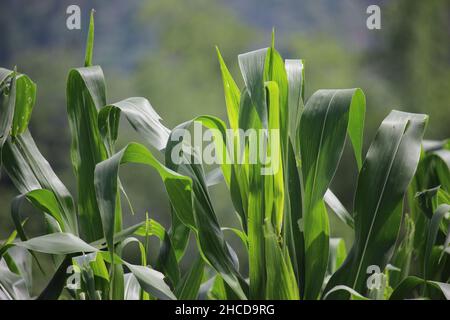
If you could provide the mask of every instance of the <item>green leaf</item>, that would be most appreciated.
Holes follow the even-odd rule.
[[[157,271],[145,266],[133,265],[124,261],[123,262],[130,270],[136,278],[140,285],[142,289],[149,293],[153,296],[160,299],[165,300],[176,300],[176,298],[168,286],[164,281],[164,275]]]
[[[71,194],[54,172],[47,161],[42,155],[38,149],[29,131],[25,132],[13,140],[9,139],[2,150],[3,165],[8,175],[20,193],[27,194],[38,189],[45,189],[53,193],[53,197],[44,191],[47,200],[52,202],[52,210],[59,211],[66,230],[78,235],[78,225],[76,212]],[[59,208],[58,210],[55,201],[56,200]],[[36,193],[42,193],[40,190]]]
[[[100,215],[96,200],[94,184],[94,170],[97,163],[107,159],[107,151],[100,134],[98,126],[98,110],[106,104],[104,75],[101,68],[97,66],[84,68],[72,69],[69,74],[67,84],[67,110],[72,137],[71,154],[72,163],[77,181],[78,193],[78,213],[83,237],[89,241],[94,241],[102,237],[102,227]]]
[[[359,292],[365,292],[365,273],[368,266],[374,265],[383,270],[389,258],[387,254],[396,242],[402,217],[402,204],[404,196],[416,170],[420,155],[421,142],[427,122],[427,116],[396,111],[392,111],[381,125],[369,149],[358,179],[354,210],[355,224],[355,243],[349,255],[343,265],[333,276],[328,283],[326,291],[339,284],[347,285]]]
[[[316,299],[319,294],[326,269],[328,257],[329,233],[328,216],[322,200],[337,169],[343,150],[347,132],[352,142],[356,159],[360,162],[362,143],[362,132],[365,109],[365,100],[363,92],[359,89],[347,89],[343,90],[318,90],[307,102],[300,121],[299,137],[300,143],[301,164],[304,192],[303,216],[305,247],[305,281],[304,298],[309,299]]]
[[[298,300],[300,297],[294,272],[287,251],[283,252],[278,242],[278,238],[273,229],[270,221],[266,219],[264,228],[265,246],[265,259],[267,274],[265,293],[266,294],[265,298],[269,300],[273,299],[278,300]]]
[[[16,98],[16,77],[15,72],[1,68],[0,69],[0,134],[0,149],[2,148],[8,137],[10,135],[12,122],[13,122],[15,102]]]
[[[238,122],[240,99],[240,92],[225,63],[217,46],[216,50],[220,66],[222,77],[225,96],[227,112],[228,117],[231,128],[235,130],[238,129]]]
[[[36,85],[31,80],[28,76],[20,74],[16,78],[16,91],[14,115],[12,125],[11,132],[11,136],[15,137],[23,133],[27,128],[35,102],[36,98]]]
[[[279,93],[277,98],[278,108],[277,112],[279,119],[277,119],[278,127],[280,131],[280,136],[283,159],[286,157],[289,128],[289,118],[288,93],[289,87],[286,69],[283,59],[274,46],[274,32],[272,35],[272,44],[267,53],[264,70],[264,78],[266,82],[266,88],[267,86],[267,82],[273,82],[276,84]],[[270,122],[271,113],[273,118],[274,110],[269,104],[268,109],[269,122]]]
[[[35,237],[26,241],[16,242],[15,245],[26,248],[30,250],[50,254],[68,254],[80,252],[93,252],[98,250],[74,235],[69,233],[52,233],[46,235]]]
[[[26,198],[37,208],[51,215],[58,223],[62,231],[69,232],[71,233],[75,231],[71,229],[70,222],[64,220],[63,216],[61,212],[56,198],[52,192],[48,190],[44,189],[38,189],[31,191],[26,194]]]
[[[160,150],[165,148],[170,130],[160,123],[161,118],[152,107],[147,99],[139,97],[132,97],[110,105],[103,107],[99,113],[98,118],[99,128],[104,140],[108,141],[112,147],[118,136],[118,131],[120,116],[122,112],[130,124],[145,140],[150,145]]]
[[[191,206],[191,197],[190,192],[191,184],[191,180],[170,170],[162,165],[147,148],[139,144],[132,143],[108,159],[98,164],[95,170],[95,185],[102,222],[104,234],[110,254],[114,253],[114,239],[117,204],[116,200],[118,195],[118,177],[120,164],[130,163],[137,163],[147,165],[157,170],[166,187],[171,203],[187,221],[193,221],[192,214],[189,210]],[[182,214],[188,212],[188,216]]]
[[[94,23],[94,16],[95,10],[93,9],[91,10],[89,28],[88,32],[88,36],[86,44],[85,60],[84,67],[88,67],[92,66],[93,50],[94,44],[94,32],[95,28]]]
[[[255,108],[264,129],[268,127],[268,115],[265,95],[264,82],[264,76],[265,62],[268,50],[268,48],[262,49],[238,55],[240,69],[251,100]]]

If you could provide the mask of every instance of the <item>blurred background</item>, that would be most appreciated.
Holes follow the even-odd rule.
[[[401,0],[380,1],[372,0],[153,0],[83,0],[2,0],[0,6],[0,66],[11,69],[17,66],[19,72],[28,74],[38,85],[37,101],[32,117],[30,129],[41,151],[75,196],[76,192],[69,154],[70,138],[66,114],[65,83],[69,68],[82,66],[90,9],[96,9],[94,63],[102,66],[106,77],[109,103],[115,102],[131,96],[142,96],[147,98],[169,128],[201,114],[210,114],[227,119],[221,78],[214,47],[218,45],[235,79],[242,85],[237,59],[238,54],[270,45],[271,31],[275,27],[276,46],[284,58],[303,58],[306,66],[306,98],[319,88],[363,88],[367,99],[365,151],[383,118],[393,109],[430,114],[426,137],[432,139],[450,138],[450,0],[421,1]],[[142,168],[129,166],[122,169],[122,178],[135,209],[136,215],[127,215],[126,225],[143,221],[145,212],[169,228],[169,206],[162,184],[156,174]],[[351,208],[357,174],[351,153],[347,150],[332,188],[347,208]],[[10,213],[10,201],[18,194],[4,173],[0,181],[0,239],[6,238],[13,229]],[[237,223],[229,197],[223,185],[212,187],[214,205],[222,225],[231,226]],[[67,30],[66,25],[66,8],[72,4],[80,5],[82,19],[81,30]],[[381,7],[381,30],[370,30],[366,27],[367,7],[375,3]],[[344,236],[349,247],[352,240],[347,228],[331,215],[331,230],[333,235]],[[30,234],[42,233],[43,223],[36,214],[26,226]],[[130,140],[141,140],[124,124],[125,136],[119,141],[120,147]],[[240,251],[237,239],[229,239]]]

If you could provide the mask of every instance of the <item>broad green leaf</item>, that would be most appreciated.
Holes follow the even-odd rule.
[[[145,140],[150,145],[160,150],[165,148],[170,130],[160,123],[161,118],[152,107],[147,99],[139,97],[132,97],[102,108],[98,116],[99,128],[104,140],[107,140],[112,147],[118,136],[118,131],[120,116],[122,112],[130,124]]]
[[[164,281],[164,275],[157,271],[145,266],[133,265],[124,261],[125,266],[129,268],[139,283],[142,289],[149,293],[153,296],[160,299],[165,300],[176,300],[176,298],[168,286]]]
[[[79,238],[69,233],[52,233],[32,238],[26,241],[16,242],[15,245],[26,248],[30,250],[50,254],[68,254],[80,252],[93,252],[98,250],[91,246]]]
[[[117,204],[116,200],[118,195],[118,177],[120,164],[130,163],[137,163],[147,165],[157,170],[165,185],[172,205],[181,213],[179,215],[191,223],[193,223],[192,211],[190,211],[191,203],[191,197],[190,192],[191,184],[191,180],[187,177],[182,176],[163,166],[153,155],[149,150],[140,144],[130,143],[129,145],[108,159],[98,164],[95,170],[95,184],[104,233],[108,248],[112,255],[114,251],[114,239]]]
[[[264,82],[264,72],[265,64],[268,48],[262,49],[238,55],[240,69],[251,100],[255,108],[264,129],[268,127],[268,115],[265,95]]]
[[[51,199],[52,207],[56,210],[55,200],[57,201],[61,215],[61,220],[64,220],[66,230],[77,234],[78,230],[77,217],[72,197],[68,190],[54,172],[47,161],[39,151],[29,131],[25,132],[13,140],[9,139],[2,150],[3,166],[17,189],[23,194],[27,194],[37,189],[46,189],[53,193],[54,198]],[[51,197],[47,192],[47,197]]]
[[[300,145],[301,166],[304,192],[303,217],[305,248],[305,281],[304,298],[309,299],[316,299],[320,292],[327,265],[328,256],[329,234],[328,217],[322,201],[325,194],[337,169],[344,147],[347,132],[352,142],[356,159],[360,162],[362,143],[362,132],[365,109],[365,100],[364,95],[360,89],[346,89],[344,90],[318,90],[307,102],[300,121],[299,137]]]
[[[72,137],[71,154],[72,163],[77,181],[78,193],[78,213],[83,237],[89,241],[95,241],[103,236],[101,219],[95,195],[94,180],[94,172],[96,164],[107,159],[107,151],[98,128],[98,110],[106,104],[104,75],[101,68],[97,66],[73,69],[69,73],[67,84],[67,110]],[[120,226],[120,220],[116,223]]]
[[[75,232],[71,228],[70,221],[64,221],[64,217],[60,210],[57,200],[53,193],[51,191],[44,189],[37,189],[32,191],[31,191],[26,194],[26,198],[37,208],[51,215],[58,223],[60,227],[63,232]]]
[[[360,292],[364,292],[367,267],[373,265],[378,266],[382,271],[390,258],[387,254],[396,242],[402,217],[402,204],[404,196],[416,170],[420,155],[421,142],[427,122],[427,116],[396,111],[392,111],[381,125],[369,149],[358,179],[355,201],[354,213],[355,223],[355,240],[352,250],[341,268],[333,275],[327,286],[326,292],[335,286],[340,284],[349,286]]]

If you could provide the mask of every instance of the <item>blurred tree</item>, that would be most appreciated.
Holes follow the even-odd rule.
[[[219,46],[226,62],[237,80],[241,80],[237,68],[237,54],[253,49],[252,44],[255,39],[260,37],[259,33],[244,22],[240,21],[232,10],[215,0],[190,0],[186,1],[166,0],[147,1],[141,11],[141,19],[145,25],[150,25],[155,43],[146,55],[141,60],[137,68],[137,84],[140,94],[148,97],[166,122],[172,126],[190,119],[196,115],[208,113],[225,117],[225,105],[219,67],[214,46]]]
[[[450,2],[446,0],[426,1],[417,1],[399,0],[386,2],[386,6],[382,8],[383,15],[382,28],[383,32],[378,33],[374,41],[374,50],[367,55],[377,69],[381,67],[382,73],[398,97],[402,108],[409,111],[426,113],[430,115],[430,123],[425,136],[442,139],[450,136],[449,116],[450,106],[450,48],[449,44],[450,32]]]

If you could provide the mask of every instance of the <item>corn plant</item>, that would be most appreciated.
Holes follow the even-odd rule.
[[[47,286],[36,298],[43,299],[73,298],[78,299],[361,299],[450,298],[449,268],[450,150],[448,142],[422,141],[428,119],[426,115],[392,111],[381,124],[364,158],[363,137],[366,102],[362,89],[319,90],[306,100],[304,62],[300,60],[283,60],[275,48],[273,35],[270,47],[239,55],[238,60],[245,86],[239,89],[217,48],[217,53],[223,81],[228,122],[209,115],[198,116],[169,130],[145,98],[129,98],[113,104],[107,103],[104,77],[100,67],[92,65],[94,24],[91,16],[84,67],[70,70],[67,82],[67,111],[72,139],[70,156],[77,184],[76,201],[39,151],[27,127],[35,102],[36,86],[28,77],[13,70],[0,69],[0,134],[1,164],[20,194],[11,203],[11,215],[16,229],[0,248],[0,299],[31,299],[31,264],[40,264],[35,252],[53,255],[58,266]],[[165,187],[171,206],[171,227],[166,229],[157,221],[147,218],[140,224],[124,227],[121,200],[127,194],[119,176],[120,165],[138,163],[157,171]],[[348,136],[359,175],[352,210],[348,211],[331,190],[330,186],[342,156]],[[233,207],[240,222],[240,228],[219,225],[209,187],[223,181],[227,186]],[[203,164],[201,150],[179,133],[199,124],[210,130],[220,166],[207,169]],[[25,200],[42,213],[48,226],[48,233],[31,239],[27,237],[21,205]],[[343,239],[330,237],[329,214],[335,214],[353,230],[355,240],[348,254]],[[119,136],[121,114],[142,137],[145,144],[131,142],[118,152],[114,146]],[[249,270],[241,270],[238,256],[225,237],[225,232],[232,232],[242,241],[248,261]],[[194,234],[199,255],[183,273],[180,267],[190,234]],[[160,239],[160,248],[155,266],[148,264],[147,242],[150,235]],[[130,243],[139,247],[141,265],[126,262],[123,253]],[[252,140],[235,132],[257,130],[264,133]],[[73,270],[79,281],[71,284],[67,268]],[[157,151],[164,156],[164,164],[158,160]],[[271,161],[271,170],[267,175],[267,158]],[[183,160],[174,161],[174,154]],[[69,295],[62,295],[64,288]]]

